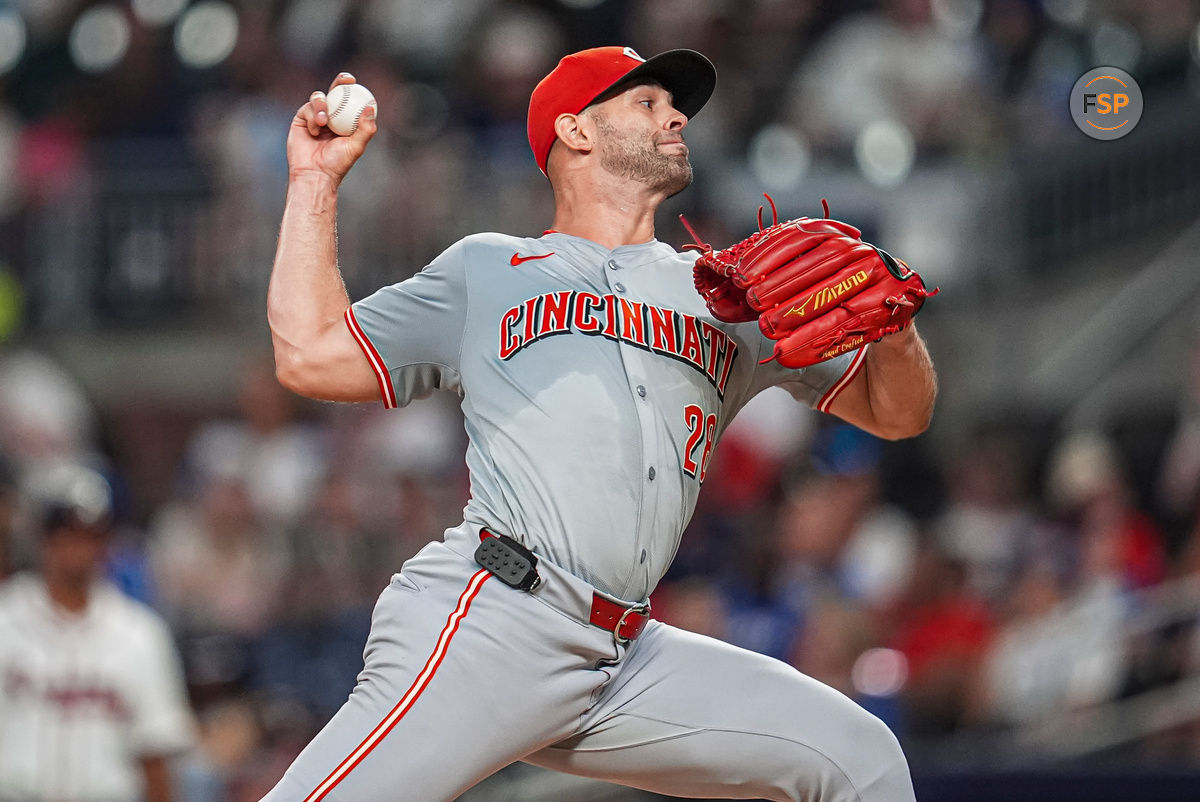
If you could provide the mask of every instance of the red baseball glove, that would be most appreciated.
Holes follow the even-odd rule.
[[[688,246],[702,252],[694,267],[694,283],[714,316],[727,323],[757,320],[764,335],[776,341],[773,357],[786,367],[797,368],[817,364],[906,327],[930,294],[920,277],[899,259],[861,240],[859,229],[832,219],[799,218],[762,228],[762,207],[759,208],[759,232],[721,251],[702,243],[684,220],[698,245]]]

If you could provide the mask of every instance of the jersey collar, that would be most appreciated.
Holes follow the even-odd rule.
[[[646,242],[622,245],[610,250],[595,242],[584,238],[552,230],[546,230],[541,238],[553,243],[553,247],[572,246],[578,250],[604,258],[614,257],[621,255],[634,256],[651,253],[658,249],[669,246],[654,238]]]

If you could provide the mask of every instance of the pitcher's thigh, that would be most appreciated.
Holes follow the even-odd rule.
[[[571,731],[598,682],[581,657],[568,651],[547,653],[538,651],[562,616],[477,569],[471,574],[462,558],[414,560],[381,596],[374,615],[362,673],[348,701],[297,758],[278,785],[265,799],[269,802],[433,802],[451,799],[489,774]],[[512,629],[514,617],[527,625]]]
[[[914,798],[910,775],[898,741],[885,724],[845,696],[778,661],[711,639],[656,623],[645,632],[582,734],[525,759],[535,764],[677,796],[837,802],[905,802]]]

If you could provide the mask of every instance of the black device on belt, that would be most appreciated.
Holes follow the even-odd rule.
[[[539,560],[534,553],[509,536],[490,533],[482,539],[474,555],[476,562],[506,584],[523,591],[531,591],[539,585],[541,580],[536,569]]]
[[[513,538],[481,529],[480,534],[481,542],[474,555],[477,563],[511,587],[526,591],[530,591],[538,587],[542,581],[537,571],[538,559],[536,555]],[[605,597],[593,590],[591,607],[588,618],[589,623],[611,633],[616,644],[620,645],[628,643],[638,637],[650,619],[650,608],[648,603],[629,605]]]

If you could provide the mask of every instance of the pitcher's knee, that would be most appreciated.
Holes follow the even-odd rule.
[[[909,767],[900,743],[894,732],[880,719],[867,712],[869,735],[864,737],[864,749],[868,750],[867,770],[856,779],[856,785],[864,802],[872,802],[876,800],[892,802],[904,802],[915,798]]]
[[[769,747],[773,790],[776,795],[769,798],[810,802],[911,802],[915,799],[907,763],[898,740],[883,722],[847,699],[845,707],[835,716],[823,721],[815,738],[812,720],[796,728],[807,731],[797,737],[778,739]]]
[[[813,786],[802,787],[796,799],[817,799],[833,802],[912,802],[915,798],[907,762],[898,739],[883,721],[854,704],[853,709],[838,721],[829,723],[830,734],[823,744],[815,745],[828,765],[820,774],[822,781],[821,795],[813,794]]]

